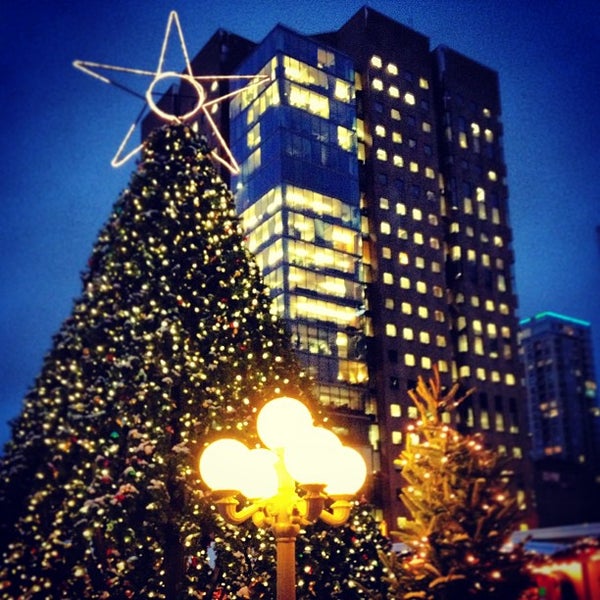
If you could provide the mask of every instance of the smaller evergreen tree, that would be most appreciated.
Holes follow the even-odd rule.
[[[456,408],[473,390],[458,398],[459,384],[454,384],[447,394],[443,394],[439,371],[435,367],[433,376],[428,383],[420,376],[416,389],[408,392],[419,413],[419,419],[408,435],[406,446],[397,460],[406,483],[400,496],[411,518],[403,520],[399,531],[392,534],[409,550],[404,554],[382,553],[381,558],[386,567],[390,596],[395,599],[458,600],[473,598],[492,600],[516,600],[530,582],[525,569],[526,561],[522,547],[513,548],[510,552],[504,550],[506,538],[516,527],[520,514],[516,498],[509,493],[510,472],[504,459],[485,447],[481,435],[465,436],[450,428],[442,418],[442,414]]]

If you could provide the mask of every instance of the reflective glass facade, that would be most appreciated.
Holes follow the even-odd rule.
[[[239,73],[268,75],[271,82],[248,90],[232,101],[230,108],[231,147],[241,166],[241,173],[232,183],[238,208],[248,235],[250,250],[255,254],[274,299],[276,310],[287,319],[296,349],[316,381],[317,394],[324,405],[364,412],[367,371],[364,343],[364,287],[361,274],[361,250],[354,74],[351,61],[345,55],[278,25],[240,67]]]

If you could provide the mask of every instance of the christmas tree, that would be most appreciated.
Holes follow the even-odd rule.
[[[97,240],[83,278],[83,291],[57,335],[13,429],[0,466],[1,551],[0,586],[3,598],[55,599],[96,598],[209,598],[221,589],[236,593],[258,582],[264,597],[274,597],[274,551],[269,532],[249,526],[234,529],[223,524],[203,494],[196,463],[203,446],[217,437],[232,436],[252,445],[255,417],[263,402],[285,393],[311,404],[303,374],[294,357],[284,326],[272,313],[270,299],[254,259],[247,251],[231,194],[217,174],[204,140],[187,125],[175,124],[153,132],[144,147],[142,160]],[[349,579],[361,579],[362,559],[345,559],[354,548],[335,536],[353,529],[352,525],[323,536],[317,549],[309,531],[305,539],[316,551],[335,554],[357,569],[340,573],[333,585],[347,588]],[[357,547],[367,544],[373,557],[377,547],[363,531]],[[298,560],[298,572],[306,574],[304,562]]]
[[[420,376],[416,389],[408,392],[420,415],[415,427],[411,425],[405,448],[397,461],[406,482],[400,496],[411,518],[402,520],[400,531],[394,533],[407,550],[404,555],[381,554],[388,573],[390,597],[404,600],[420,598],[427,599],[461,600],[468,598],[516,600],[529,583],[525,568],[526,561],[522,547],[515,547],[509,552],[504,550],[507,538],[518,525],[520,510],[516,500],[509,491],[510,473],[504,460],[491,450],[486,448],[480,436],[463,436],[444,423],[443,413],[453,410],[470,392],[458,399],[459,384],[455,384],[447,393],[443,394],[439,373],[435,368],[433,378],[427,383]]]

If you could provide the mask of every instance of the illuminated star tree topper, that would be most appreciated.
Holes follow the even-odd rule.
[[[141,149],[142,143],[126,153],[125,149],[147,108],[168,123],[181,123],[193,121],[201,112],[212,130],[224,155],[220,155],[216,149],[211,152],[212,157],[226,167],[234,174],[238,174],[240,170],[236,160],[210,114],[210,108],[240,93],[246,88],[263,84],[269,76],[253,75],[210,75],[200,76],[194,75],[178,15],[175,11],[171,11],[168,20],[156,71],[144,70],[81,60],[74,60],[73,65],[79,70],[103,82],[117,87],[145,100],[143,109],[128,130],[111,162],[112,166],[118,167],[124,164]],[[187,113],[180,115],[167,112],[157,105],[154,99],[156,86],[162,81],[178,79],[189,84],[196,97],[193,107]],[[165,69],[165,58],[173,26],[175,26],[185,63],[185,71],[181,73]],[[209,100],[201,81],[216,81],[225,79],[232,80],[248,80],[248,85]],[[116,81],[103,72],[113,71],[141,76],[148,76],[152,78],[143,96]]]

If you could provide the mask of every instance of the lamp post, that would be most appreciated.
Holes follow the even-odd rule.
[[[281,397],[266,403],[258,415],[257,424],[258,435],[266,448],[249,449],[239,441],[229,438],[220,439],[207,446],[200,457],[200,473],[205,483],[212,489],[218,511],[229,522],[239,524],[251,518],[257,526],[270,528],[276,538],[277,552],[277,600],[295,600],[295,541],[301,527],[315,522],[319,519],[332,526],[339,526],[347,521],[352,506],[351,499],[364,482],[367,470],[364,460],[356,450],[343,445],[333,432],[313,425],[312,417],[304,404],[290,397]],[[238,495],[244,496],[250,503],[239,509]],[[332,505],[325,506],[329,499]]]

